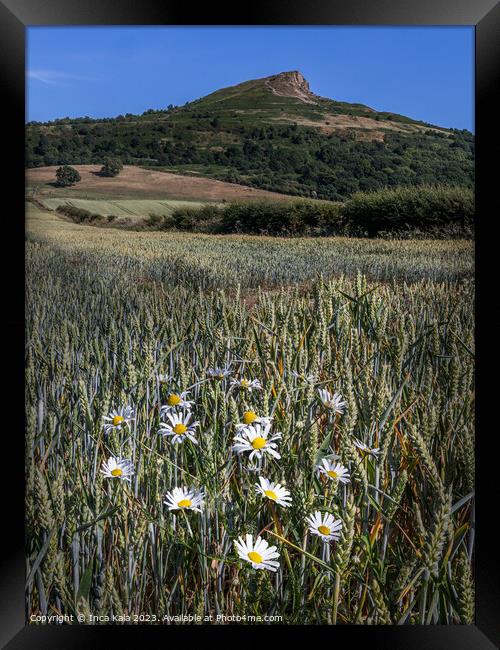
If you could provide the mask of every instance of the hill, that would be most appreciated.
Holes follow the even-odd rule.
[[[225,88],[179,107],[170,106],[161,110],[149,109],[141,115],[128,114],[106,119],[66,118],[47,123],[31,123],[27,124],[26,159],[28,168],[64,164],[100,164],[106,156],[117,156],[126,164],[154,167],[174,172],[190,173],[276,192],[340,201],[358,190],[365,191],[387,186],[416,185],[434,183],[473,186],[474,138],[470,132],[442,128],[393,113],[377,111],[362,104],[352,104],[315,95],[301,72],[291,71]]]

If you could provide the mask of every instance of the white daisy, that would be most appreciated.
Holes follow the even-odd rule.
[[[236,424],[236,429],[246,428],[246,427],[255,423],[266,425],[271,422],[272,418],[268,416],[258,416],[254,411],[248,410],[243,413],[242,418],[242,423]]]
[[[379,448],[371,448],[366,445],[362,442],[355,438],[354,437],[353,443],[354,441],[354,444],[362,453],[364,455],[368,454],[377,457],[380,451]]]
[[[290,492],[283,487],[278,483],[274,483],[263,477],[259,477],[260,484],[255,485],[257,493],[258,493],[281,506],[287,507],[291,505],[291,501]]]
[[[177,510],[193,510],[201,513],[204,503],[204,495],[203,490],[190,489],[183,487],[180,488],[176,487],[173,490],[166,493],[164,502],[170,511]]]
[[[292,371],[291,374],[295,379],[302,381],[306,383],[315,383],[316,381],[316,375],[311,373],[312,374],[303,374],[296,371]]]
[[[207,376],[212,379],[218,380],[222,380],[229,376],[230,376],[231,372],[227,366],[222,368],[217,366],[218,367],[209,368],[207,372]]]
[[[169,412],[181,408],[186,410],[190,410],[192,405],[194,402],[186,399],[188,392],[183,392],[179,394],[172,392],[167,396],[166,404],[161,407],[160,412],[160,416],[163,416]]]
[[[319,398],[322,403],[324,407],[330,410],[334,413],[339,413],[341,414],[345,411],[346,403],[343,399],[341,394],[337,393],[331,394],[328,390],[322,389],[318,389]]]
[[[347,468],[340,464],[324,458],[321,463],[321,464],[317,466],[318,473],[322,474],[333,480],[337,480],[342,483],[347,484],[350,480],[350,476]]]
[[[169,383],[172,381],[173,377],[169,375],[163,374],[158,374],[158,381],[160,384],[164,384]]]
[[[105,477],[122,479],[130,482],[130,478],[134,473],[133,465],[131,460],[110,456],[107,461],[103,462],[101,471]]]
[[[339,539],[342,526],[342,522],[339,520],[335,520],[332,514],[328,513],[323,514],[319,511],[315,511],[312,515],[309,515],[306,519],[309,525],[309,531],[318,536],[325,542]]]
[[[191,422],[193,415],[190,411],[186,413],[166,413],[166,418],[168,421],[164,423],[160,423],[160,428],[158,432],[161,435],[168,436],[172,436],[172,443],[181,443],[188,439],[197,445],[197,441],[195,437],[195,431],[199,424],[198,422]]]
[[[240,379],[231,379],[231,388],[238,388],[247,391],[251,393],[254,390],[262,390],[262,386],[259,380],[255,379],[251,380],[245,378]]]
[[[250,563],[254,569],[266,569],[270,571],[276,572],[279,567],[279,562],[274,560],[279,557],[276,546],[269,547],[268,542],[259,536],[254,543],[252,535],[246,533],[245,541],[241,535],[234,543],[240,558]]]
[[[134,414],[133,409],[129,406],[124,406],[112,411],[111,411],[109,415],[103,417],[104,422],[104,432],[107,434],[114,430],[119,431],[125,426],[130,424],[133,419]]]
[[[274,441],[281,438],[282,434],[279,432],[269,437],[271,426],[270,422],[264,425],[258,424],[248,426],[239,430],[238,434],[234,437],[232,450],[238,454],[246,452],[250,452],[249,459],[252,460],[253,458],[260,459],[267,453],[277,459],[282,458],[276,450],[277,445]]]

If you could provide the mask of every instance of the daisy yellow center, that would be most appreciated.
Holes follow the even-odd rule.
[[[275,501],[277,500],[277,496],[275,492],[271,490],[267,490],[263,492],[268,498]]]
[[[318,531],[323,535],[329,535],[330,533],[330,528],[326,527],[328,526],[321,525],[318,527]]]
[[[113,426],[117,426],[123,422],[124,422],[124,417],[120,415],[117,415],[113,417],[112,422]]]
[[[246,424],[252,424],[257,418],[257,416],[255,412],[251,411],[247,411],[243,413],[243,422]]]
[[[186,508],[191,507],[192,503],[190,499],[184,499],[180,501],[179,501],[177,505],[181,508]]]
[[[248,553],[248,558],[253,562],[257,564],[258,564],[262,563],[263,559],[261,555],[254,551],[252,551]]]
[[[330,471],[327,471],[328,476],[334,479],[338,478],[338,473],[332,470],[328,470]]]
[[[254,439],[251,444],[253,448],[257,450],[261,449],[265,446],[267,442],[264,438],[259,436]]]
[[[178,434],[182,434],[186,432],[187,431],[187,427],[183,424],[181,423],[177,423],[173,428],[174,433]]]
[[[118,477],[122,475],[123,473],[122,469],[118,468],[116,468],[112,470],[111,473],[113,476]]]
[[[169,406],[176,406],[180,404],[182,400],[180,396],[176,394],[172,394],[167,398],[167,402]]]
[[[240,383],[240,386],[243,388],[248,388],[249,386],[249,381],[245,379],[242,379]]]

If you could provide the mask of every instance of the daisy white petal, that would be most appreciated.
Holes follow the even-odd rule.
[[[327,477],[332,480],[336,480],[340,482],[345,484],[350,481],[350,476],[347,468],[340,463],[329,460],[324,458],[321,463],[317,468],[318,473]]]
[[[120,431],[123,427],[131,425],[129,424],[134,418],[134,412],[131,406],[122,406],[115,410],[112,410],[108,415],[103,417],[104,423],[104,432],[107,434],[113,431]]]
[[[259,484],[256,484],[256,492],[266,498],[282,506],[287,507],[291,506],[291,499],[290,492],[283,487],[278,483],[274,483],[263,477],[259,477]]]
[[[207,375],[209,378],[214,379],[220,381],[231,375],[231,373],[228,366],[222,367],[216,367],[208,368]]]
[[[194,402],[186,399],[188,392],[177,393],[173,392],[168,395],[166,400],[166,404],[161,407],[160,411],[160,415],[164,416],[170,412],[174,411],[178,409],[190,410]]]
[[[377,457],[380,452],[379,448],[371,448],[359,440],[355,438],[354,438],[353,442],[356,447],[360,450],[362,454],[366,454],[371,455],[375,457]]]
[[[253,424],[260,424],[265,425],[270,424],[272,418],[268,416],[258,416],[253,410],[248,410],[243,413],[242,418],[242,423],[236,424],[236,429],[241,429]]]
[[[275,573],[279,567],[279,563],[274,560],[279,557],[276,546],[269,547],[268,542],[258,536],[254,543],[252,535],[246,534],[245,541],[241,535],[234,543],[239,557],[243,560],[251,564],[254,569],[266,569]]]
[[[317,511],[307,517],[306,520],[309,525],[309,531],[315,535],[319,536],[324,542],[327,542],[339,539],[342,526],[341,520],[335,520],[333,516],[329,513],[322,514],[320,511]]]
[[[255,379],[251,380],[244,378],[239,379],[231,379],[231,387],[246,391],[250,393],[255,390],[263,390],[262,386],[259,380]]]
[[[312,374],[302,374],[296,371],[292,371],[291,374],[294,378],[302,381],[306,383],[312,384],[316,382],[316,375]]]
[[[203,490],[198,490],[182,487],[180,488],[176,487],[166,493],[164,502],[170,511],[179,510],[192,510],[197,512],[201,512],[204,504],[204,495]]]
[[[102,465],[101,472],[106,478],[116,478],[121,480],[125,480],[130,482],[130,478],[134,473],[133,465],[131,460],[110,456],[107,461],[104,461]]]
[[[197,440],[195,436],[196,430],[200,423],[196,422],[191,422],[193,416],[191,412],[181,413],[167,412],[166,415],[167,422],[160,424],[159,435],[170,436],[173,443],[182,443],[188,439],[195,444],[197,444]]]
[[[320,400],[324,407],[334,413],[338,413],[343,414],[345,409],[346,404],[341,395],[338,393],[331,394],[328,390],[324,389],[318,389],[318,395]]]
[[[258,424],[246,426],[238,430],[238,434],[234,437],[232,450],[239,454],[248,452],[250,460],[263,458],[266,453],[278,459],[282,458],[276,450],[277,445],[275,441],[280,439],[282,435],[280,432],[270,435],[271,426],[270,422],[264,425]]]

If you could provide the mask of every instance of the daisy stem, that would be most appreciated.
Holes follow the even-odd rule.
[[[185,519],[189,533],[190,536],[193,537],[193,533],[190,525],[189,520],[185,511],[183,510],[181,511]]]

